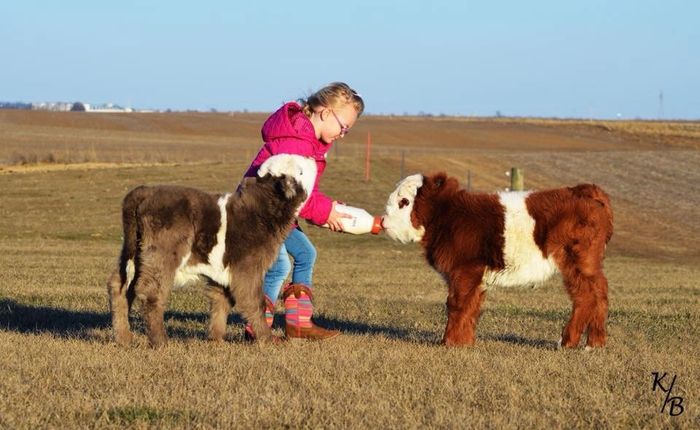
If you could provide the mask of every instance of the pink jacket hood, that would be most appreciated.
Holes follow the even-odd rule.
[[[300,106],[294,102],[289,102],[284,105],[268,118],[263,125],[261,132],[264,144],[254,159],[245,175],[247,177],[255,176],[260,165],[272,155],[281,154],[294,154],[313,158],[316,162],[318,171],[313,190],[310,197],[300,212],[299,216],[318,225],[324,224],[327,220],[332,207],[332,200],[318,190],[319,183],[326,166],[326,155],[331,146],[317,139],[313,125],[302,111]]]

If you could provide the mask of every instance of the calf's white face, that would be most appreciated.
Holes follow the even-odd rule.
[[[258,171],[258,176],[262,177],[268,174],[276,177],[285,176],[292,178],[299,184],[301,184],[306,193],[307,197],[297,210],[297,215],[304,206],[311,195],[315,183],[317,172],[316,162],[312,159],[298,155],[290,154],[278,154],[270,157],[261,165]]]
[[[406,177],[398,183],[394,192],[390,195],[385,208],[386,213],[383,218],[382,225],[386,233],[389,237],[402,243],[416,242],[420,241],[425,232],[424,227],[415,228],[412,223],[411,219],[411,215],[418,190],[423,184],[423,177],[420,173]]]

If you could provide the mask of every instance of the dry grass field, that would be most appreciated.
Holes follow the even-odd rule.
[[[142,183],[178,183],[217,192],[232,191],[258,146],[263,114],[98,114],[0,111],[0,428],[282,428],[700,428],[700,222],[700,123],[608,122],[500,119],[365,117],[330,156],[322,187],[329,195],[378,214],[399,176],[403,152],[405,174],[442,170],[465,179],[470,171],[472,189],[493,192],[508,185],[504,172],[514,165],[524,169],[527,187],[539,189],[588,181],[602,185],[610,194],[617,219],[605,266],[610,285],[609,346],[593,353],[555,350],[571,305],[558,279],[534,289],[499,289],[488,293],[474,348],[451,349],[438,345],[445,323],[445,288],[440,277],[427,266],[417,245],[400,245],[381,237],[343,235],[310,226],[305,228],[319,252],[314,278],[319,322],[342,330],[345,335],[324,343],[287,342],[281,345],[250,345],[243,342],[242,320],[233,313],[227,342],[218,345],[205,341],[208,303],[196,287],[174,291],[165,320],[171,342],[160,350],[148,349],[138,308],[131,318],[138,334],[132,347],[119,347],[111,341],[105,278],[116,262],[120,246],[120,199],[129,188]],[[667,394],[653,388],[653,372],[668,372],[664,387],[677,377],[670,397],[682,398],[683,414],[670,416],[670,404],[661,412]],[[372,180],[364,183],[363,142],[370,131],[373,148]]]

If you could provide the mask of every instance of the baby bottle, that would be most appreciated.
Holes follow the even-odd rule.
[[[342,231],[346,233],[357,234],[363,234],[368,233],[377,234],[382,230],[381,221],[381,217],[371,215],[364,209],[337,203],[335,207],[336,211],[342,213],[351,215],[351,218],[340,218],[340,222],[343,227]],[[324,224],[323,227],[328,227],[328,224]]]

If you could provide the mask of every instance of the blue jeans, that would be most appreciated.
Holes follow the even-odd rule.
[[[294,260],[294,265],[292,275],[292,283],[300,283],[312,288],[312,274],[317,254],[315,248],[307,236],[297,227],[291,231],[280,249],[277,259],[266,273],[264,278],[263,289],[265,294],[275,303],[279,296],[281,288],[288,275],[292,268],[289,257],[290,254]]]

